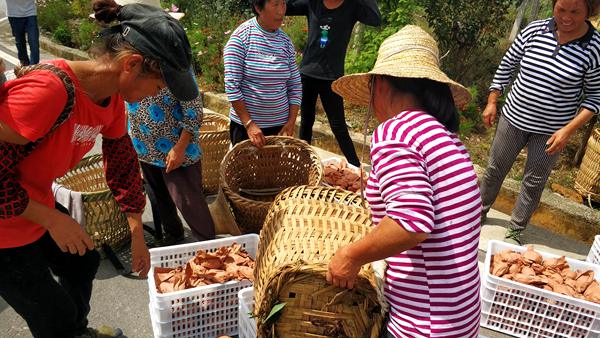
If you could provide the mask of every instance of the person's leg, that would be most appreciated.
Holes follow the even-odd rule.
[[[144,178],[144,189],[147,195],[150,202],[153,220],[154,230],[155,231],[154,236],[155,240],[163,240],[163,234],[162,225],[160,217],[160,213],[158,209],[158,203],[154,192],[148,182]]]
[[[482,217],[484,218],[494,202],[505,178],[512,166],[516,158],[527,142],[527,133],[512,126],[505,118],[501,117],[499,120],[494,138],[492,144],[488,161],[488,165],[481,181],[480,188],[483,208]]]
[[[49,235],[42,238],[41,244],[52,272],[58,277],[59,283],[71,298],[77,308],[76,323],[76,329],[78,335],[86,331],[88,323],[87,317],[90,311],[90,304],[93,282],[100,263],[100,254],[95,250],[89,250],[83,255],[67,253],[61,251],[52,238]]]
[[[154,193],[156,198],[157,208],[165,235],[165,239],[170,241],[183,239],[184,235],[183,225],[177,213],[177,209],[171,198],[163,177],[164,169],[141,161],[140,163],[144,178]]]
[[[312,129],[315,121],[316,113],[316,104],[318,93],[316,80],[310,77],[304,76],[301,77],[302,85],[302,97],[300,114],[301,118],[299,138],[304,140],[311,144],[312,138]]]
[[[40,56],[39,45],[39,32],[37,20],[37,16],[31,16],[26,18],[26,24],[27,40],[29,45],[30,51],[30,64],[35,64],[39,63]]]
[[[320,97],[332,131],[342,152],[346,158],[348,162],[360,168],[360,161],[358,157],[352,141],[349,134],[348,128],[346,124],[343,101],[342,97],[340,96],[331,89],[331,83],[334,81],[320,81],[322,82],[319,88]]]
[[[519,194],[514,208],[511,217],[510,229],[519,233],[524,230],[538,205],[547,180],[561,153],[550,155],[546,154],[546,143],[551,135],[535,134],[529,134],[531,135],[527,144],[527,158]]]
[[[201,241],[215,239],[215,226],[205,199],[201,183],[202,179],[201,161],[198,162],[186,167],[181,167],[168,173],[163,174],[165,183],[171,198],[177,207],[196,238]]]
[[[243,125],[241,125],[232,121],[230,123],[230,138],[232,145],[233,146],[242,141],[249,139],[247,132]]]
[[[15,41],[18,53],[18,58],[22,66],[29,65],[30,61],[28,56],[25,36],[26,34],[26,18],[9,17],[9,21],[11,28],[12,34],[15,39]]]
[[[46,255],[40,243],[48,240],[53,241],[47,232],[42,238],[31,244],[22,247],[6,249],[0,249],[0,261],[3,271],[0,275],[0,296],[26,321],[33,336],[37,338],[71,338],[75,336],[77,312],[77,308],[72,299],[62,286],[57,283],[50,273],[48,262]]]

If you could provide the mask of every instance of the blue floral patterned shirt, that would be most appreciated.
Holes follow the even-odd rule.
[[[187,166],[195,163],[200,160],[202,154],[199,144],[199,131],[203,116],[201,96],[191,101],[178,101],[166,87],[157,96],[144,98],[141,102],[131,103],[126,103],[128,114],[128,131],[131,137],[140,161],[160,167],[166,167],[166,157],[169,152],[178,141],[184,129],[193,135],[189,144],[185,150],[185,159],[182,166]]]

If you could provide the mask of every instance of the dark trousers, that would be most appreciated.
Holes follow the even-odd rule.
[[[18,58],[22,65],[31,65],[39,63],[40,54],[39,49],[39,33],[37,20],[37,16],[31,16],[27,17],[8,17],[13,35],[15,39],[18,52]],[[31,59],[28,55],[27,48],[26,42],[28,42],[31,54]]]
[[[141,162],[142,171],[146,181],[155,194],[157,206],[164,232],[175,238],[183,236],[183,225],[177,213],[178,208],[196,239],[201,240],[215,239],[215,228],[202,188],[201,161],[196,163],[185,167],[180,167],[167,174],[164,168]]]
[[[319,95],[332,131],[342,152],[346,158],[348,162],[356,166],[360,166],[360,162],[349,134],[348,128],[346,124],[343,101],[342,97],[335,93],[331,88],[332,80],[321,80],[302,75],[302,84],[303,94],[301,106],[301,115],[300,138],[306,141],[310,144],[312,139],[312,129],[315,121],[316,111],[316,102]]]
[[[249,138],[247,131],[243,125],[236,123],[232,121],[230,124],[230,137],[232,146],[242,141],[250,139]],[[284,125],[280,126],[270,127],[265,128],[261,128],[264,136],[273,136],[278,135]]]
[[[88,323],[87,316],[90,311],[90,300],[92,292],[92,284],[99,266],[100,256],[96,250],[88,251],[83,256],[62,252],[47,231],[40,239],[32,243],[21,247],[5,249],[0,249],[0,265],[4,271],[0,275],[0,296],[26,321],[33,336],[37,338],[70,338],[84,331]],[[58,283],[53,277],[50,271],[58,277]]]

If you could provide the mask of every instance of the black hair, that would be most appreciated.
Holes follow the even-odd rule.
[[[253,13],[257,16],[259,16],[259,14],[256,9],[257,7],[261,10],[265,8],[264,7],[266,3],[269,0],[249,0],[250,5]]]
[[[585,4],[587,8],[587,16],[588,18],[593,17],[598,15],[600,11],[600,0],[584,0]],[[558,0],[553,0],[552,8],[554,9],[555,5]]]
[[[384,79],[398,92],[413,94],[420,102],[423,108],[426,112],[434,117],[451,132],[455,133],[459,130],[460,119],[457,111],[452,93],[448,84],[443,83],[423,78],[403,78],[388,76],[380,76]]]

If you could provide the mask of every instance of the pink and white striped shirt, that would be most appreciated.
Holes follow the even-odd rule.
[[[373,223],[377,224],[387,215],[409,232],[429,233],[428,238],[418,246],[387,259],[385,295],[390,305],[390,319],[388,330],[397,337],[431,337],[458,338],[477,337],[479,329],[480,309],[480,282],[477,256],[480,231],[481,201],[476,174],[466,149],[457,136],[447,130],[432,115],[419,111],[404,111],[379,126],[374,133],[371,146],[372,169],[366,189],[366,194],[372,213]]]

